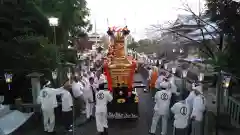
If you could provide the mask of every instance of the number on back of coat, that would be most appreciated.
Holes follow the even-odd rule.
[[[168,96],[167,93],[162,93],[161,95],[161,99],[165,101],[166,100],[168,100]]]
[[[44,90],[42,93],[42,97],[45,98],[49,97],[48,96],[48,92]]]
[[[187,110],[188,112],[187,107],[182,107],[180,108],[180,112],[183,116],[187,115]]]
[[[100,100],[104,99],[104,93],[101,92],[97,94],[97,98]]]

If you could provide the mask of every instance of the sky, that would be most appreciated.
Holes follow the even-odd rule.
[[[183,8],[183,3],[187,3],[195,13],[199,11],[199,1],[200,1],[200,9],[203,9],[204,2],[202,0],[87,0],[88,6],[91,12],[90,18],[92,23],[95,27],[95,21],[96,23],[96,27],[98,33],[102,33],[106,32],[109,26],[122,26],[127,25],[131,32],[131,33],[136,40],[146,38],[146,28],[149,28],[151,24],[163,24],[164,22],[176,20],[178,14],[190,14],[178,8]],[[95,28],[93,28],[93,32],[94,30]]]

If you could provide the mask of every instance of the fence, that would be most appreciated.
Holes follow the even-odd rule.
[[[227,112],[230,116],[230,118],[231,124],[232,124],[237,127],[240,128],[240,102],[234,98],[232,97],[228,97],[228,101]]]

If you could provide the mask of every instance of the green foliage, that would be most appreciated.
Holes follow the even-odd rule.
[[[3,1],[0,6],[0,25],[2,26],[0,29],[0,59],[3,64],[0,66],[1,71],[6,70],[10,70],[14,72],[32,72],[33,70],[47,73],[57,67],[58,63],[62,63],[69,62],[75,63],[76,54],[75,51],[66,51],[67,45],[68,47],[69,32],[75,37],[80,35],[84,35],[87,31],[91,29],[91,26],[86,18],[89,14],[89,11],[86,7],[86,0],[22,0],[18,3],[9,1]],[[49,26],[48,17],[52,16],[57,17],[60,19],[59,25],[56,29],[57,37],[57,46],[52,44],[54,40],[53,29]],[[64,48],[59,49],[62,44]]]
[[[57,48],[54,46],[48,43],[46,36],[48,32],[49,28],[48,21],[46,17],[41,13],[33,2],[29,2],[26,0],[22,0],[21,3],[5,2],[0,5],[0,25],[2,26],[0,29],[0,48],[1,46],[0,53],[0,60],[2,63],[0,69],[2,70],[0,71],[9,70],[20,73],[23,72],[30,72],[34,70],[43,72],[47,72],[51,69],[56,67],[56,57],[55,53]]]
[[[211,15],[211,21],[215,22],[227,38],[226,40],[228,44],[228,63],[228,70],[234,74],[240,75],[240,66],[239,59],[240,55],[239,51],[240,47],[239,45],[240,41],[240,24],[239,26],[240,20],[240,13],[239,11],[240,7],[240,3],[234,2],[235,1],[223,0],[207,0],[207,8],[208,6],[207,14]]]
[[[135,49],[139,47],[139,46],[138,42],[133,42],[127,46],[129,47],[127,48],[130,48]]]
[[[76,59],[75,60],[72,58],[76,58],[76,53],[77,52],[72,51],[65,53],[68,46],[68,40],[72,40],[74,36],[74,38],[84,36],[86,35],[86,32],[90,31],[92,28],[92,26],[87,18],[89,15],[89,10],[86,6],[87,4],[85,0],[43,0],[37,5],[39,5],[41,9],[47,17],[57,17],[59,20],[59,25],[56,29],[57,45],[64,51],[60,53],[62,57],[61,63],[70,62],[76,63]],[[72,36],[69,36],[69,32],[70,34]],[[52,42],[53,40],[53,35],[52,37]]]

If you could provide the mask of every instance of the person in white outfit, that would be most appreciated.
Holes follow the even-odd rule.
[[[186,102],[187,101],[184,100],[180,101],[176,103],[172,106],[171,110],[174,115],[174,130],[173,135],[187,135],[188,131],[187,129],[188,129],[189,124],[190,108]]]
[[[88,71],[87,75],[88,73],[88,80],[90,77],[94,77],[94,73],[90,71]]]
[[[169,83],[171,84],[171,88],[170,89],[172,93],[171,101],[170,104],[170,108],[176,103],[178,96],[179,98],[180,92],[177,91],[177,87],[175,83],[175,76],[174,75],[170,75],[168,79]],[[170,117],[172,120],[173,116],[172,111],[170,114]]]
[[[84,75],[80,76],[79,76],[78,80],[78,84],[80,84],[81,88],[80,88],[83,93],[82,97],[81,98],[81,114],[86,114],[86,103],[85,100],[86,102],[85,98],[86,96],[85,95],[85,91],[87,87],[87,83],[89,83],[85,81],[87,80],[82,76]]]
[[[169,114],[169,110],[170,102],[172,94],[170,90],[170,83],[169,83],[165,82],[167,83],[162,83],[161,86],[162,88],[166,88],[160,91],[156,92],[155,97],[154,115],[153,115],[151,128],[149,132],[153,135],[155,134],[157,125],[160,118],[161,118],[162,122],[161,127],[162,125],[161,135],[166,135],[167,133],[167,126]]]
[[[196,87],[195,86],[194,91],[196,96],[194,97],[193,102],[193,107],[191,117],[192,124],[192,128],[191,135],[203,135],[203,131],[202,128],[203,124],[202,124],[205,112],[206,107],[205,103],[205,99],[203,95],[202,87],[201,85]]]
[[[94,118],[94,113],[93,115],[94,110],[93,112],[95,105],[96,101],[96,97],[95,96],[97,92],[97,87],[95,83],[94,85],[94,79],[95,78],[91,77],[89,79],[90,84],[90,88],[92,95],[92,102],[90,102],[90,106],[89,110],[90,118]]]
[[[43,119],[44,131],[50,133],[56,133],[54,132],[55,122],[55,117],[54,108],[56,108],[58,106],[56,97],[58,93],[57,92],[55,89],[51,88],[50,87],[50,82],[48,82],[40,92],[37,101],[40,105],[41,103],[41,107],[43,115]]]
[[[194,91],[195,87],[195,83],[193,83],[192,86],[192,90],[189,94],[185,100],[187,105],[189,106],[190,110],[190,115],[192,113],[193,103],[193,101],[196,96],[195,92]],[[188,129],[188,135],[192,134],[191,133],[191,130],[193,129],[189,128]],[[192,123],[191,124],[191,120],[189,120],[189,127],[191,127]]]
[[[71,132],[73,131],[72,127],[73,123],[73,107],[72,109],[73,105],[73,99],[69,91],[71,87],[68,86],[71,85],[66,83],[63,87],[59,88],[60,92],[61,90],[62,96],[61,94],[62,104],[62,110],[63,116],[64,126],[66,131]]]
[[[169,80],[169,81],[171,85],[171,89],[172,93],[176,95],[177,96],[181,95],[179,94],[181,93],[177,91],[177,87],[175,83],[175,76],[173,75],[171,75],[168,80]]]
[[[150,89],[150,84],[149,86],[151,78],[153,70],[152,67],[148,67],[148,74],[147,81],[148,89]]]
[[[84,92],[83,92],[86,108],[86,117],[88,120],[92,120],[90,119],[93,113],[92,112],[92,107],[93,109],[92,105],[94,100],[93,99],[93,91],[92,91],[90,83],[88,78],[86,77],[85,77],[86,87],[85,85]],[[84,75],[86,76],[87,74]]]
[[[160,84],[163,82],[165,77],[162,72],[160,72],[155,84],[155,88],[159,90],[161,89]]]
[[[96,110],[95,114],[96,120],[97,131],[99,132],[99,135],[107,135],[108,133],[107,128],[108,130],[107,113],[107,105],[109,101],[110,103],[113,99],[113,98],[110,92],[105,90],[104,89],[104,84],[99,84],[99,90],[96,94]]]
[[[106,78],[104,74],[103,74],[99,71],[97,71],[95,77],[94,78],[94,82],[98,88],[99,84],[105,83],[106,82]]]
[[[77,76],[76,76],[74,77],[73,78],[72,89],[72,93],[75,103],[74,105],[75,109],[75,110],[78,114],[80,110],[80,112],[86,107],[83,107],[84,103],[83,104],[84,100],[83,95],[83,90],[82,92],[83,87],[81,83],[78,82]],[[80,115],[75,115],[75,118],[78,116]]]

